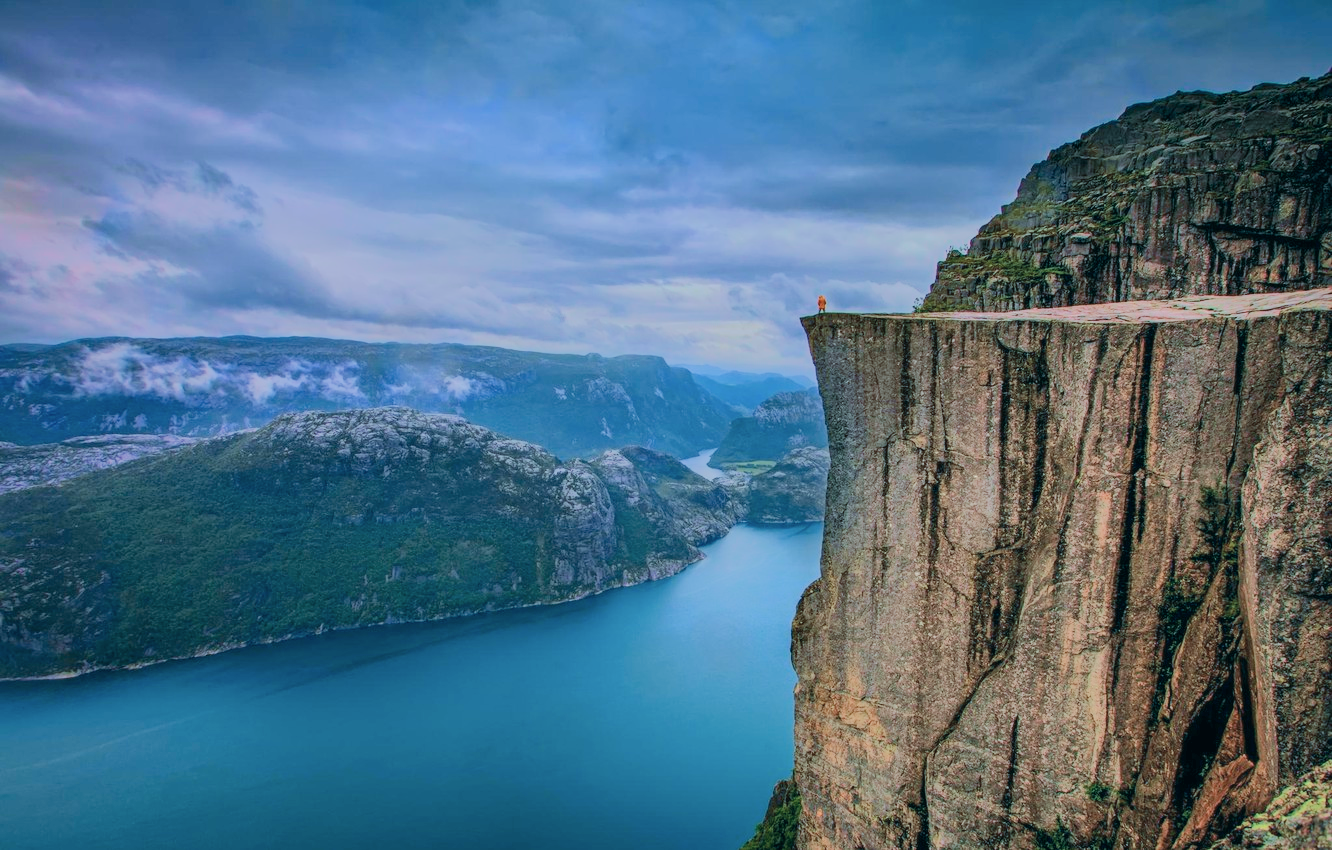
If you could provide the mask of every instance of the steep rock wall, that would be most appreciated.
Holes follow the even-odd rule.
[[[1290,294],[1133,303],[1011,313],[892,316],[829,314],[805,319],[827,414],[831,456],[822,574],[800,603],[792,633],[796,673],[796,780],[804,799],[800,841],[803,848],[1030,848],[1042,837],[1088,847],[1155,848],[1202,846],[1266,803],[1277,789],[1332,754],[1332,576],[1332,290]]]
[[[980,230],[965,253],[954,251],[939,265],[935,283],[923,305],[926,310],[1008,310],[1208,294],[1235,295],[1332,286],[1332,74],[1283,85],[1266,84],[1235,93],[1184,92],[1128,108],[1119,119],[1096,127],[1035,165],[1022,181],[1016,198]]]

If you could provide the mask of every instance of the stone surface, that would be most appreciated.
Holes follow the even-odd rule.
[[[1332,850],[1332,762],[1328,762],[1303,776],[1295,783],[1281,792],[1264,811],[1247,820],[1225,840],[1214,845],[1212,850]]]
[[[1204,847],[1269,802],[1276,791],[1332,754],[1332,508],[1332,290],[1001,314],[823,315],[804,319],[827,413],[831,457],[822,574],[801,600],[792,631],[796,674],[796,779],[803,796],[802,848],[1029,848],[1065,836],[1077,845],[1128,849]]]
[[[54,484],[95,470],[108,468],[160,452],[193,444],[197,440],[173,435],[104,435],[72,438],[59,443],[30,446],[20,446],[10,443],[0,445],[0,493],[48,484]]]
[[[1261,85],[1249,91],[1224,94],[1188,92],[1129,107],[1119,119],[1089,130],[1079,140],[1056,149],[1023,179],[1016,199],[982,228],[965,253],[953,251],[939,266],[936,280],[923,306],[925,310],[1006,310],[1204,294],[1230,295],[1332,286],[1332,78],[1332,74],[1284,85]]]

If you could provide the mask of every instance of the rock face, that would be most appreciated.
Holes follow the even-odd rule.
[[[824,515],[824,505],[830,460],[828,449],[804,447],[789,452],[772,468],[751,478],[749,482],[747,519],[750,523],[764,525],[803,523],[821,521]]]
[[[804,319],[826,408],[832,460],[821,576],[800,602],[792,631],[796,689],[796,780],[803,797],[800,844],[805,850],[1046,847],[1177,848],[1205,846],[1268,803],[1276,791],[1332,754],[1332,289],[1307,292],[1113,304],[997,314],[825,315]]]
[[[827,447],[827,435],[821,401],[817,390],[795,392],[784,392],[776,394],[759,405],[752,416],[735,419],[722,442],[710,458],[709,466],[720,469],[727,465],[752,461],[776,461],[792,450],[806,446]]]
[[[1332,761],[1309,772],[1284,791],[1261,813],[1249,819],[1226,840],[1213,845],[1212,850],[1325,850],[1332,847]]]
[[[719,442],[734,414],[730,406],[701,389],[688,371],[650,356],[555,355],[467,345],[376,344],[313,338],[268,339],[229,337],[182,339],[94,339],[49,346],[26,345],[0,346],[0,438],[20,444],[45,444],[72,437],[115,433],[211,437],[262,426],[281,413],[404,405],[425,411],[457,414],[502,433],[540,444],[563,456],[585,457],[633,443],[687,457]]]
[[[647,535],[658,534],[662,528],[696,546],[724,537],[743,512],[743,504],[732,498],[725,488],[694,473],[672,456],[640,447],[630,447],[606,452],[589,462],[588,466],[605,482],[614,504],[626,516],[642,515],[642,532]]]
[[[1332,78],[1332,74],[1287,85],[1261,85],[1249,91],[1226,94],[1188,92],[1129,107],[1118,120],[1094,128],[1077,141],[1057,148],[1022,180],[1016,199],[979,231],[966,253],[953,252],[940,266],[924,310],[1008,310],[1193,295],[1263,293],[1332,285]]]
[[[193,444],[195,439],[170,435],[104,435],[71,438],[60,443],[31,446],[0,444],[0,493],[30,487],[57,483],[88,472],[112,467],[152,454]]]
[[[697,545],[725,534],[737,512],[726,492],[667,456],[638,447],[605,454],[592,462],[562,462],[540,447],[500,435],[452,415],[386,408],[343,412],[286,414],[258,431],[208,441],[47,486],[0,496],[0,677],[29,676],[133,665],[336,628],[435,618],[572,599],[614,587],[672,575],[701,557]]]

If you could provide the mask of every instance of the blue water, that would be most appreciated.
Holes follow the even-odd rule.
[[[709,480],[715,480],[723,474],[722,470],[715,469],[707,465],[716,449],[708,449],[690,458],[685,459],[681,462],[694,472]]]
[[[749,837],[775,781],[789,774],[793,748],[789,626],[800,591],[817,576],[821,524],[789,529],[739,528],[706,549],[709,558],[678,576],[568,604],[437,623],[344,632],[145,668],[50,682],[0,683],[0,848],[134,848],[542,848],[674,848],[734,850]]]

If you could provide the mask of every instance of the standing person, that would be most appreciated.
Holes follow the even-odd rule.
[[[826,311],[827,301],[825,296],[821,294],[818,297],[817,302],[818,312],[823,313]]]

